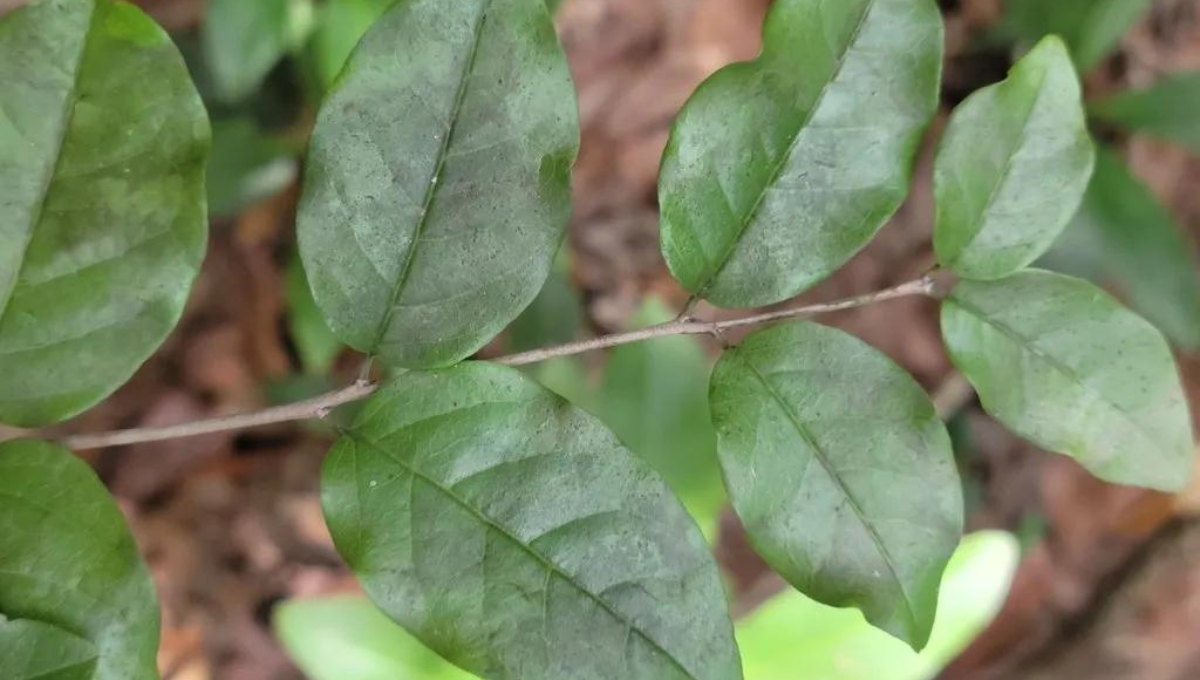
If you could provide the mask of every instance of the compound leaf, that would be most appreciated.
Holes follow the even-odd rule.
[[[1072,456],[1093,474],[1107,481],[1171,491],[1182,489],[1189,480],[1194,450],[1190,421],[1182,386],[1166,341],[1155,328],[1086,281],[1032,269],[996,282],[961,282],[942,304],[942,334],[953,361],[975,388],[986,410],[1009,428],[1043,448]]]
[[[355,51],[322,108],[313,134],[298,221],[301,252],[316,300],[336,335],[352,347],[380,357],[385,363],[409,368],[451,365],[478,350],[532,302],[548,275],[570,215],[569,171],[578,148],[578,124],[572,82],[547,9],[542,0],[400,0],[373,25]]]
[[[91,469],[65,449],[49,443],[23,440],[0,445],[0,572],[0,678],[53,678],[57,680],[157,680],[159,609],[151,580],[119,509]],[[22,666],[31,674],[21,675]]]
[[[840,331],[812,323],[790,323],[755,333],[720,358],[711,380],[710,405],[719,440],[719,455],[730,497],[753,545],[777,573],[806,595],[827,605],[859,607],[869,622],[917,648],[925,646],[932,628],[942,572],[960,538],[963,513],[962,494],[948,435],[927,395],[907,373],[870,346]]]
[[[1094,163],[1094,148],[1086,126],[1078,78],[1062,41],[1050,36],[1016,64],[1007,80],[974,93],[954,112],[942,141],[935,164],[934,187],[937,209],[935,245],[940,264],[967,278],[990,279],[1003,277],[1027,266],[1047,250],[1069,222],[1082,200]]]
[[[41,0],[0,17],[0,207],[0,376],[0,420],[22,426],[42,425],[69,417],[95,404],[121,385],[163,340],[178,320],[204,252],[207,234],[204,171],[210,136],[206,113],[179,54],[167,35],[135,6],[103,0]]]
[[[662,250],[672,272],[688,291],[724,307],[759,306],[787,299],[818,283],[864,246],[898,207],[908,192],[913,160],[920,138],[936,109],[942,59],[943,31],[940,13],[933,0],[777,0],[765,21],[763,53],[754,61],[730,65],[703,82],[677,117],[663,159],[658,191],[662,212]]]
[[[662,480],[628,450],[595,418],[571,406],[513,368],[470,362],[437,372],[409,372],[370,399],[354,425],[333,448],[324,470],[322,502],[335,543],[373,601],[426,645],[469,672],[494,680],[539,680],[623,678],[651,680],[737,680],[742,676],[720,578],[703,536]]]

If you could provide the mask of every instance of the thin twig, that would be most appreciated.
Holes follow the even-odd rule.
[[[642,329],[515,354],[493,359],[495,363],[518,366],[657,338],[680,335],[710,335],[720,340],[725,331],[787,319],[801,319],[903,297],[932,294],[935,280],[929,276],[884,290],[835,302],[805,306],[721,321],[701,321],[686,318]],[[164,427],[131,429],[104,433],[68,436],[57,440],[69,448],[77,450],[94,449],[195,436],[302,420],[323,418],[334,408],[367,398],[379,388],[377,384],[361,379],[352,385],[308,400],[246,413]]]

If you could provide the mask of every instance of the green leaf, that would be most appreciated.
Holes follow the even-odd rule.
[[[0,680],[91,680],[94,676],[98,652],[93,644],[62,629],[46,623],[27,620],[7,621],[0,615],[0,657],[4,662],[0,669]]]
[[[204,53],[218,98],[226,102],[234,102],[244,98],[256,90],[271,70],[287,52],[302,42],[312,15],[311,0],[209,0],[202,36]]]
[[[584,312],[581,299],[570,280],[570,261],[565,246],[556,258],[551,273],[536,298],[514,321],[508,330],[511,351],[520,352],[569,342],[575,338],[583,319]]]
[[[295,179],[298,169],[294,151],[282,140],[270,136],[259,128],[253,120],[247,117],[214,121],[212,127],[212,151],[207,171],[207,192],[210,214],[214,217],[229,217],[258,202],[274,196],[289,186]]]
[[[1051,34],[1061,35],[1069,47],[1079,70],[1086,71],[1096,65],[1119,45],[1122,37],[1149,9],[1152,0],[1008,0],[1005,23],[1023,41],[1032,44]]]
[[[1183,489],[1189,479],[1193,455],[1193,442],[1187,405],[1169,347],[1157,330],[1088,282],[1033,269],[996,282],[961,282],[943,302],[942,333],[953,362],[974,386],[986,410],[1013,431],[1047,450],[1072,456],[1095,475],[1107,481],[1172,491]]]
[[[344,347],[328,327],[313,299],[301,260],[296,256],[290,261],[286,274],[286,297],[288,305],[289,328],[303,367],[307,373],[315,375],[327,375]]]
[[[1168,211],[1113,151],[1101,148],[1097,158],[1097,166],[1080,212],[1044,261],[1047,267],[1116,284],[1127,297],[1131,305],[1159,328],[1177,345],[1188,350],[1200,349],[1200,264],[1196,256],[1196,245],[1190,241]]]
[[[758,306],[786,300],[820,282],[864,246],[895,211],[908,193],[915,151],[937,105],[944,34],[940,14],[933,0],[780,0],[774,3],[764,25],[764,49],[758,60],[726,66],[700,85],[678,116],[664,154],[659,184],[663,253],[672,272],[688,291],[725,308]]]
[[[933,177],[937,209],[935,245],[939,263],[968,278],[996,279],[1022,269],[1042,255],[1065,228],[1081,202],[1094,164],[1094,148],[1086,127],[1079,82],[1063,43],[1056,37],[1047,38],[1015,65],[1007,80],[974,93],[954,112],[939,148]]]
[[[47,424],[81,412],[114,391],[154,351],[177,321],[204,252],[207,231],[203,177],[210,136],[206,114],[179,54],[164,31],[134,6],[102,0],[39,0],[0,18],[0,198],[0,420],[25,427]]]
[[[28,669],[58,670],[54,680],[157,680],[156,666],[160,614],[152,583],[119,509],[91,469],[67,450],[45,442],[24,440],[0,444],[0,536],[0,621],[0,651],[15,643],[18,656],[1,653],[0,678],[43,678],[39,674],[10,676],[10,660],[25,655]],[[94,674],[83,674],[82,664],[95,664]]]
[[[1145,89],[1122,92],[1093,104],[1090,108],[1092,115],[1101,120],[1126,127],[1136,132],[1141,132],[1163,140],[1180,144],[1196,153],[1200,153],[1200,72],[1171,74],[1154,85]]]
[[[674,336],[623,346],[613,350],[605,367],[600,416],[621,440],[660,474],[687,508],[707,536],[715,536],[721,510],[727,502],[716,456],[716,435],[711,423],[706,395],[710,362],[699,343],[692,337]],[[674,316],[658,298],[650,298],[632,323],[639,328],[670,321]]]
[[[355,46],[370,27],[396,0],[327,0],[318,7],[315,28],[310,45],[310,52],[318,82],[323,90],[327,90],[332,86]]]
[[[867,624],[857,612],[824,606],[794,591],[776,597],[737,625],[737,639],[742,650],[747,680],[796,680],[798,669],[803,669],[803,677],[825,680],[926,680],[933,677],[980,633],[999,611],[1004,602],[1020,558],[1016,538],[1004,532],[990,531],[966,535],[947,566],[938,603],[936,620],[928,646],[919,654]]]
[[[578,148],[578,123],[570,75],[543,0],[401,0],[369,30],[323,106],[313,136],[298,224],[301,250],[316,300],[337,336],[352,347],[377,356],[385,363],[409,368],[453,364],[480,349],[536,297],[549,272],[570,213],[570,168]]]
[[[719,456],[732,502],[754,546],[773,569],[794,586],[820,603],[861,608],[869,622],[917,648],[924,647],[932,628],[941,574],[960,537],[963,519],[962,494],[948,435],[927,395],[909,375],[876,350],[841,331],[811,323],[790,323],[755,333],[722,357],[714,371],[710,391],[712,415],[719,439]]]
[[[356,423],[334,447],[324,467],[322,501],[335,544],[377,605],[432,649],[464,669],[491,680],[535,680],[637,678],[660,680],[737,680],[742,676],[720,579],[701,533],[664,483],[597,421],[510,367],[469,362],[447,370],[407,373],[368,401]]]
[[[429,650],[363,598],[343,596],[288,602],[276,608],[273,616],[274,630],[289,654],[310,680],[471,680],[476,677],[462,671]]]

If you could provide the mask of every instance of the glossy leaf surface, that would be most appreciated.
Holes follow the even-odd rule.
[[[936,109],[942,57],[943,32],[940,13],[933,0],[780,0],[774,3],[764,26],[764,49],[758,60],[726,66],[701,85],[677,117],[664,155],[659,183],[663,252],[672,272],[687,290],[722,307],[754,307],[787,299],[818,283],[863,247],[896,210],[908,192],[913,158],[922,134]]]
[[[935,165],[934,186],[937,208],[935,247],[940,264],[967,278],[992,279],[1006,276],[1030,264],[1045,252],[1064,229],[1082,201],[1094,164],[1094,150],[1086,125],[1078,79],[1063,42],[1053,37],[1046,39],[1014,66],[1007,80],[976,92],[955,110],[941,143]]]
[[[401,0],[370,28],[323,105],[312,139],[298,222],[301,251],[314,295],[335,334],[354,348],[378,356],[389,365],[425,367],[453,364],[481,348],[534,299],[545,280],[567,224],[570,208],[569,172],[578,147],[578,125],[572,82],[543,0]]]
[[[841,331],[811,323],[789,323],[755,333],[723,355],[712,375],[710,403],[719,441],[719,455],[731,499],[753,545],[778,574],[806,595],[831,606],[857,606],[871,623],[918,648],[924,647],[932,628],[941,574],[960,537],[963,511],[962,493],[947,433],[926,393],[909,375],[876,350]]]
[[[375,603],[425,644],[464,669],[491,680],[538,680],[627,678],[649,680],[736,680],[742,676],[720,579],[701,533],[661,479],[625,448],[597,419],[571,406],[513,368],[467,362],[448,370],[407,373],[368,401],[358,419],[332,450],[324,471],[322,501],[335,543]]]
[[[166,34],[135,6],[103,0],[41,0],[0,17],[0,209],[0,421],[26,426],[47,424],[81,412],[114,391],[153,352],[178,320],[204,251],[206,236],[204,165],[210,143],[207,117],[180,55]]]
[[[1110,482],[1170,490],[1181,490],[1189,480],[1193,455],[1193,442],[1187,404],[1168,344],[1155,328],[1088,282],[1032,269],[996,282],[961,282],[943,303],[942,333],[952,360],[977,390],[985,410],[1013,431],[1048,450],[1070,455],[1096,476]]]
[[[157,680],[156,655],[158,649],[159,609],[151,581],[119,509],[91,469],[65,449],[49,443],[25,440],[0,444],[0,568],[0,615],[9,621],[0,625],[0,650],[11,644],[15,656],[1,655],[0,678],[23,661],[28,669],[40,669],[56,680]],[[88,665],[94,666],[94,673],[82,674]]]

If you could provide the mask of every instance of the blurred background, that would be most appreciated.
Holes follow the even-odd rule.
[[[748,680],[1200,679],[1200,483],[1178,498],[1100,483],[1067,458],[1038,451],[987,419],[941,349],[934,302],[907,298],[821,319],[857,334],[907,367],[935,397],[954,437],[968,503],[969,536],[948,570],[933,643],[921,656],[865,625],[858,613],[820,606],[787,589],[749,550],[723,496],[705,398],[706,376],[718,349],[701,338],[670,338],[530,368],[538,379],[599,416],[667,478],[709,537],[726,575]],[[312,301],[296,254],[294,216],[303,152],[317,106],[362,32],[389,4],[387,0],[137,0],[175,36],[207,101],[215,142],[208,180],[213,225],[209,253],[185,318],[163,349],[112,399],[62,428],[82,432],[170,424],[304,398],[353,381],[359,361],[330,335]],[[1196,244],[1200,225],[1200,0],[941,0],[947,29],[942,112],[929,133],[909,201],[867,249],[803,300],[822,301],[868,292],[917,277],[932,265],[930,154],[949,110],[973,90],[1001,79],[1023,48],[1049,31],[1064,35],[1083,75],[1102,157],[1078,219],[1042,265],[1097,280],[1159,326],[1175,346],[1195,414],[1200,414],[1200,280]],[[164,607],[160,666],[169,680],[433,680],[462,677],[366,606],[325,531],[316,492],[320,462],[332,439],[328,423],[277,427],[94,452],[87,456],[119,498],[154,574]],[[671,278],[659,253],[655,188],[659,159],[673,116],[700,81],[723,65],[755,56],[768,0],[568,0],[552,3],[578,91],[584,142],[574,174],[574,215],[570,236],[543,294],[483,357],[661,322],[674,316],[687,297]],[[727,312],[701,306],[696,314],[717,319]],[[20,1],[0,0],[0,12]]]

